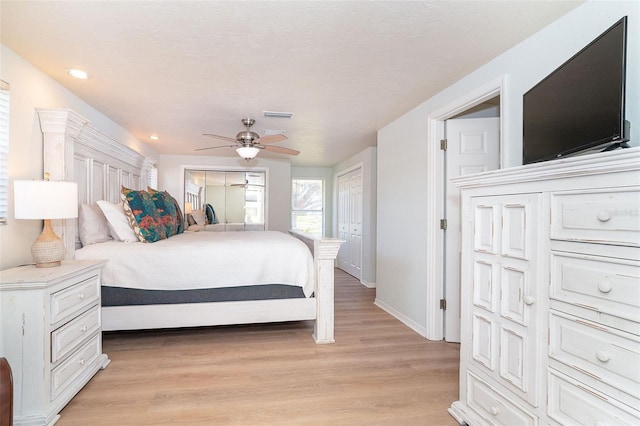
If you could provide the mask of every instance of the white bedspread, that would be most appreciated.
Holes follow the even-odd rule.
[[[264,284],[287,284],[301,287],[308,298],[314,291],[313,257],[306,245],[288,234],[274,231],[257,231],[253,232],[187,232],[153,243],[127,243],[111,241],[87,246],[75,251],[76,259],[109,259],[103,270],[103,285],[107,286],[163,290],[212,288]]]

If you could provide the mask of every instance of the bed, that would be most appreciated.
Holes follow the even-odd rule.
[[[287,234],[273,231],[239,232],[185,232],[153,243],[108,241],[81,247],[77,219],[52,221],[55,231],[65,242],[67,259],[109,259],[102,273],[103,289],[102,323],[104,331],[205,326],[307,320],[315,320],[313,336],[316,343],[334,343],[333,269],[335,258],[342,241],[332,238],[321,238],[291,231]],[[95,129],[85,118],[70,110],[38,109],[38,114],[44,138],[44,170],[49,172],[52,180],[70,180],[78,183],[79,201],[82,205],[93,206],[99,201],[119,203],[121,187],[144,190],[154,162]]]

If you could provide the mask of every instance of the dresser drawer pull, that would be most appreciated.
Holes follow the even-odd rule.
[[[604,351],[597,351],[596,354],[596,358],[601,362],[605,363],[609,361],[610,359],[610,355],[608,352]]]
[[[534,304],[535,300],[535,298],[531,296],[525,296],[523,300],[526,305],[530,305]]]
[[[497,416],[500,412],[498,408],[499,407],[493,406],[490,409],[490,411],[493,416]]]
[[[83,325],[80,329],[80,331],[84,333],[85,332],[87,331],[88,327],[85,325]]]
[[[610,220],[611,219],[611,215],[609,210],[602,210],[597,213],[597,219],[601,222],[606,222]]]
[[[83,358],[81,359],[80,359],[79,363],[80,365],[84,365],[85,363],[85,359]]]
[[[85,296],[84,293],[79,293],[78,296],[79,299],[82,300],[86,297]]]
[[[605,280],[605,281],[600,282],[598,285],[598,290],[602,293],[609,293],[612,289],[611,284],[610,282]]]

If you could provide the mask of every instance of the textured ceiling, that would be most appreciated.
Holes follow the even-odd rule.
[[[202,132],[233,136],[243,128],[239,120],[246,116],[257,119],[253,131],[284,130],[289,139],[277,145],[302,151],[298,157],[291,157],[293,165],[330,166],[376,143],[377,130],[574,8],[580,2],[560,1],[290,1],[230,2],[202,1],[0,1],[1,42],[162,154],[196,154],[193,149],[226,143],[202,136]],[[65,72],[65,68],[83,68],[93,76],[85,81],[72,79]],[[263,110],[295,112],[293,119],[263,118]],[[198,152],[202,155],[236,155],[231,149]],[[261,156],[281,159],[287,155],[262,152]],[[155,143],[147,138],[154,132],[162,138]]]

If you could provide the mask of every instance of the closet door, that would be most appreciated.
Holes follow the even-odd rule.
[[[345,241],[338,254],[338,266],[346,272],[357,278],[361,278],[362,246],[363,191],[362,170],[359,168],[338,177],[338,237]]]

